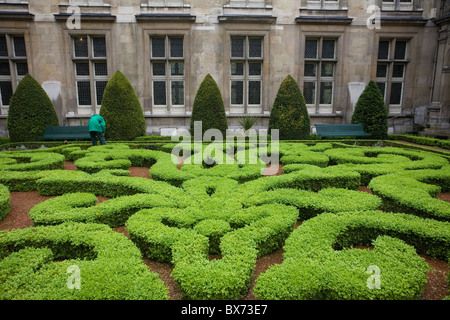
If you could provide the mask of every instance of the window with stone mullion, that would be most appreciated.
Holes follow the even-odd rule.
[[[262,102],[263,70],[263,37],[239,36],[231,36],[231,82],[230,86],[231,94],[231,105],[241,107],[243,113],[247,113],[248,106],[260,106]]]
[[[405,78],[408,61],[407,54],[407,40],[399,39],[382,39],[379,41],[378,60],[376,74],[376,82],[385,100],[390,114],[397,114],[401,112],[403,101],[403,96],[406,77]]]
[[[25,36],[18,34],[0,34],[0,101],[1,109],[0,114],[7,114],[10,100],[20,80],[28,73],[27,50],[26,51]]]
[[[152,86],[153,106],[167,108],[167,112],[171,106],[185,106],[185,75],[184,52],[184,41],[183,37],[171,36],[156,36],[151,38],[151,66]]]
[[[108,80],[108,69],[106,43],[106,38],[102,36],[81,35],[72,37],[73,47],[73,57],[77,95],[77,99],[79,108],[79,113],[89,113],[98,112],[102,102],[103,96]]]
[[[305,42],[304,57],[305,57],[304,72],[304,85],[303,92],[309,112],[313,114],[318,113],[331,113],[332,111],[334,90],[336,57],[336,40],[324,38],[307,38]]]

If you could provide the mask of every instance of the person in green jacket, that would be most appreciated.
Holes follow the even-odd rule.
[[[91,137],[92,143],[95,147],[97,144],[97,137],[100,141],[101,145],[105,145],[106,143],[104,136],[104,134],[106,130],[106,125],[105,121],[103,117],[97,114],[94,114],[90,119],[88,125],[88,129]]]

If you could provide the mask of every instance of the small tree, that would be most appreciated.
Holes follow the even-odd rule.
[[[115,140],[130,141],[140,136],[144,136],[146,131],[145,123],[145,119],[141,105],[137,96],[131,84],[125,75],[118,70],[108,82],[103,95],[102,104],[100,111],[100,115],[104,117],[106,124],[106,131],[105,135],[108,140]]]
[[[279,129],[279,140],[293,140],[308,139],[310,132],[310,118],[306,107],[306,103],[303,95],[297,83],[291,75],[285,78],[281,84],[272,108],[269,120],[269,130]]]
[[[43,135],[47,126],[59,126],[59,121],[52,102],[46,92],[41,86],[31,75],[27,74],[19,83],[13,96],[11,96],[7,121],[7,125],[11,142],[20,142],[37,141],[39,137]]]
[[[191,128],[191,135],[194,135],[194,122],[198,121],[202,121],[202,136],[207,129],[216,129],[221,131],[224,137],[225,137],[228,126],[222,95],[220,90],[217,84],[210,74],[208,74],[201,84],[198,90],[194,101],[190,126]]]
[[[351,122],[355,124],[358,123],[362,124],[366,133],[370,134],[371,138],[376,139],[386,139],[388,134],[388,114],[383,95],[374,81],[370,81],[361,95],[357,102]]]

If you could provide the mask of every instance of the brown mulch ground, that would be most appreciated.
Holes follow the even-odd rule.
[[[31,208],[37,204],[51,198],[42,196],[36,191],[31,192],[11,192],[11,211],[3,221],[0,221],[0,230],[6,230],[19,229],[29,227],[33,227],[34,225],[28,214]],[[447,278],[449,270],[448,263],[431,257],[421,255],[431,267],[429,274],[429,279],[421,300],[440,300],[448,294]],[[160,277],[169,288],[170,300],[182,300],[181,294],[177,285],[171,276],[173,268],[170,264],[152,261],[146,258],[142,258],[144,262],[150,270],[158,273]],[[259,274],[264,272],[271,266],[275,264],[279,264],[283,262],[283,248],[265,256],[257,259],[255,273],[250,290],[243,300],[255,300],[256,298],[253,293],[253,286]],[[129,168],[131,176],[151,178],[149,172],[149,168],[134,168]],[[450,202],[450,193],[441,193],[438,198]],[[73,163],[66,162],[65,170],[77,170]],[[116,228],[116,231],[128,235],[125,227]],[[359,191],[366,192],[371,192],[367,187],[361,187]],[[105,197],[98,197],[99,203],[109,199]],[[283,174],[282,167],[280,166],[277,174]],[[297,227],[302,223],[300,222],[295,226]]]

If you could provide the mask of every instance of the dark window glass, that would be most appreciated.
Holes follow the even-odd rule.
[[[379,44],[378,59],[380,60],[384,60],[389,59],[389,52],[390,42],[388,41],[380,41]]]
[[[252,76],[261,76],[262,74],[262,63],[249,63],[249,75]]]
[[[163,38],[152,38],[152,57],[157,58],[164,58],[165,56],[165,39]]]
[[[249,81],[249,95],[248,99],[249,99],[248,103],[251,105],[259,105],[261,102],[261,81]]]
[[[16,65],[17,71],[17,75],[20,76],[25,76],[28,72],[28,64],[25,62],[17,62]]]
[[[90,74],[89,67],[89,63],[87,62],[79,62],[81,63],[76,63],[76,72],[77,76],[89,76]]]
[[[249,57],[252,58],[258,58],[262,57],[262,39],[260,38],[249,38]]]
[[[8,57],[8,52],[6,36],[5,35],[1,35],[0,38],[0,56]]]
[[[383,97],[385,97],[385,95],[386,83],[382,82],[377,82],[377,85]]]
[[[90,82],[88,81],[79,81],[78,83],[77,81],[78,95],[78,99],[79,105],[91,105],[91,93]]]
[[[399,60],[405,60],[406,58],[406,41],[396,41],[395,48],[394,59]]]
[[[154,76],[165,76],[166,74],[165,68],[166,64],[164,63],[152,63],[153,75]]]
[[[313,63],[306,63],[305,65],[304,76],[309,77],[316,77],[317,73],[317,64]]]
[[[332,103],[333,83],[331,82],[321,82],[320,95],[320,104],[330,104]]]
[[[96,37],[94,38],[93,39],[93,49],[94,57],[105,57],[107,56],[106,51],[106,41],[104,37]]]
[[[393,68],[393,72],[392,76],[395,78],[403,78],[404,76],[404,72],[405,66],[401,64],[394,64]]]
[[[171,92],[172,104],[175,105],[184,105],[184,82],[182,81],[172,81],[171,86]]]
[[[316,40],[312,40],[308,39],[310,40],[306,40],[305,45],[305,58],[310,58],[315,59],[317,58],[318,46],[318,41]]]
[[[154,105],[165,105],[167,104],[166,99],[166,82],[164,81],[154,81],[153,84],[153,91]]]
[[[7,106],[10,104],[10,100],[13,94],[12,85],[10,81],[3,81],[1,82],[0,83],[0,90],[2,101],[3,106]]]
[[[175,63],[171,63],[171,75],[174,76],[183,76],[184,74],[184,63],[182,62],[173,62]]]
[[[388,67],[386,64],[378,64],[377,67],[377,72],[376,76],[379,78],[385,78],[387,77],[387,73]]]
[[[403,84],[401,83],[392,83],[391,88],[390,104],[397,105],[401,104],[402,92],[403,88]]]
[[[96,91],[97,105],[101,105],[102,104],[103,94],[105,90],[107,83],[107,81],[97,81],[96,84]]]
[[[323,40],[322,45],[322,58],[325,59],[334,59],[335,57],[335,40]]]
[[[18,57],[26,57],[27,55],[26,51],[25,40],[23,36],[15,36],[14,38],[13,36],[14,48],[15,56]]]
[[[240,76],[244,75],[244,63],[238,62],[232,62],[231,65],[231,74],[234,75],[240,75]]]
[[[170,57],[173,57],[180,58],[184,56],[183,51],[183,38],[170,38]]]
[[[305,82],[304,85],[304,95],[306,103],[307,104],[315,104],[316,85],[316,83],[314,82]]]
[[[231,84],[231,103],[234,104],[241,105],[243,104],[243,100],[244,82],[242,81],[232,81]]]
[[[107,64],[106,62],[103,62],[99,63],[95,63],[94,65],[95,75],[98,76],[107,76],[108,74],[107,68]]]
[[[11,74],[10,69],[10,65],[8,61],[3,61],[1,62],[0,63],[0,75],[6,76],[10,76]]]
[[[88,57],[88,48],[87,37],[77,37],[75,38],[74,39],[74,47],[75,57]]]
[[[234,57],[244,57],[244,38],[242,37],[232,37],[231,40],[231,56]]]

